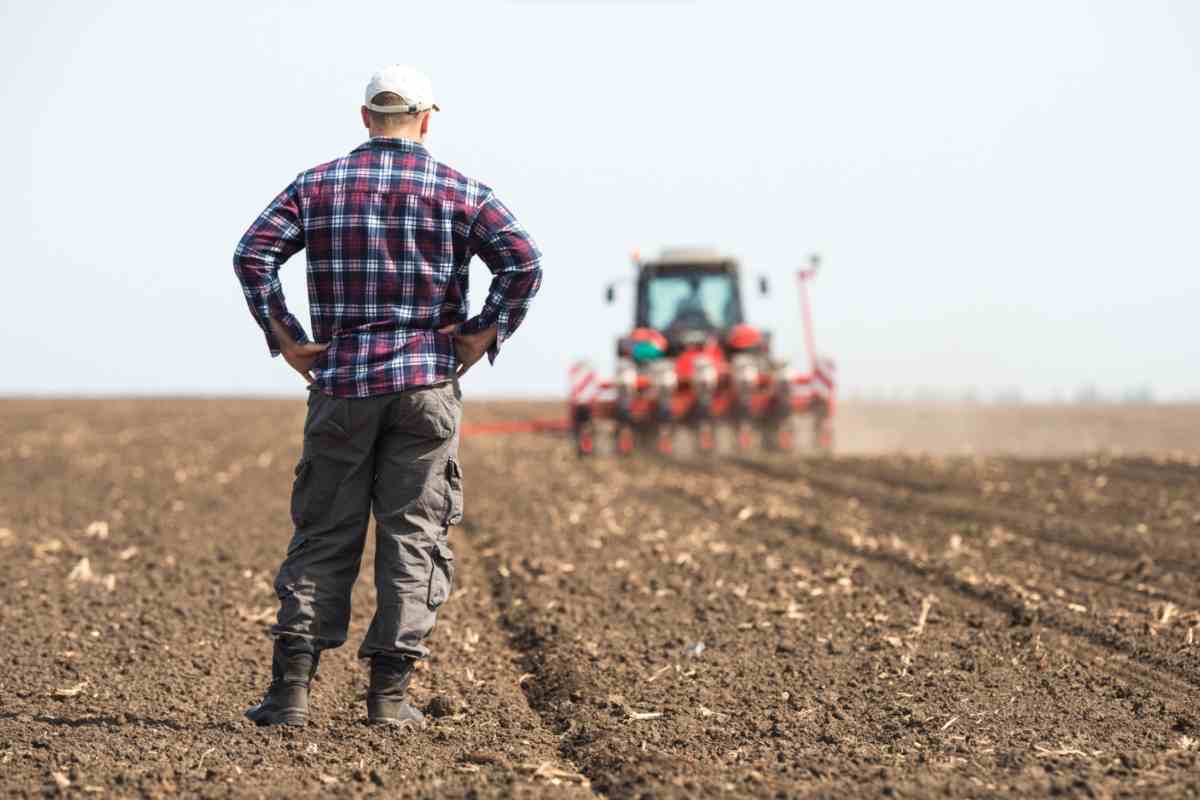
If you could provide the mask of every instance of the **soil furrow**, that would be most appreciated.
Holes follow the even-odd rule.
[[[892,513],[896,517],[911,517],[917,514],[930,513],[949,523],[959,522],[982,531],[997,522],[1005,524],[998,535],[1007,541],[1006,551],[1016,551],[1025,557],[1024,567],[1031,574],[1045,573],[1048,563],[1056,572],[1072,579],[1120,593],[1134,600],[1142,607],[1166,601],[1188,609],[1200,609],[1200,595],[1185,590],[1195,585],[1192,574],[1170,571],[1173,562],[1152,559],[1149,549],[1114,548],[1096,540],[1102,535],[1100,525],[1090,528],[1083,522],[1068,522],[1076,536],[1063,537],[1063,521],[1058,516],[1048,519],[1031,512],[1016,512],[984,504],[972,505],[969,498],[958,495],[943,497],[931,494],[915,497],[902,491],[889,491],[890,481],[854,478],[846,481],[835,475],[803,473],[806,480],[836,494],[865,501],[868,506]],[[757,462],[743,462],[738,465],[754,471],[762,466]],[[1082,562],[1074,556],[1077,552],[1088,556]],[[1085,572],[1075,564],[1085,564],[1092,572]],[[1137,580],[1132,586],[1121,581]],[[1091,596],[1095,593],[1083,589],[1083,593]],[[1046,555],[1059,556],[1047,561]],[[1162,582],[1170,582],[1170,587],[1161,586]]]
[[[1126,672],[1150,677],[1150,681],[1171,686],[1170,699],[1182,705],[1200,684],[1200,676],[1193,665],[1183,665],[1147,650],[1146,645],[1136,639],[1111,630],[1103,630],[1078,620],[1078,615],[1063,612],[1042,603],[1033,608],[1019,593],[1014,596],[1010,587],[1018,587],[1019,581],[998,576],[959,575],[951,566],[926,556],[916,556],[908,546],[890,544],[881,530],[875,537],[855,536],[848,537],[829,529],[825,525],[785,519],[780,521],[796,534],[809,538],[823,546],[866,558],[882,561],[986,604],[1020,624],[1036,623],[1090,644],[1110,656],[1114,652],[1126,658],[1139,659],[1147,667],[1128,662],[1120,668]],[[709,495],[693,494],[694,501],[701,501]],[[753,495],[746,495],[746,502],[752,502]]]
[[[530,708],[556,737],[561,763],[548,762],[539,768],[549,776],[577,783],[597,796],[591,781],[597,777],[607,784],[607,776],[598,771],[586,760],[583,767],[575,762],[576,754],[570,744],[562,735],[570,726],[570,720],[556,713],[557,701],[561,701],[563,694],[579,690],[572,688],[583,684],[583,677],[573,672],[563,675],[550,665],[555,661],[551,647],[534,622],[514,604],[510,584],[502,577],[501,561],[493,550],[476,555],[478,569],[487,575],[487,582],[493,603],[498,611],[497,621],[506,634],[506,646],[521,670],[516,682]],[[479,536],[476,526],[467,523],[463,529],[468,537]]]
[[[1124,558],[1107,557],[1101,564],[1099,554],[1091,553],[1085,563],[1093,572],[1086,572],[1072,565],[1079,563],[1075,556],[1077,549],[1054,538],[1034,534],[1015,526],[1005,526],[998,535],[1004,540],[1007,554],[1017,553],[1026,558],[1022,568],[1029,574],[1043,574],[1050,565],[1056,576],[1067,576],[1071,581],[1088,584],[1077,591],[1090,597],[1101,591],[1119,592],[1142,607],[1169,602],[1183,608],[1200,608],[1200,596],[1160,586],[1153,581],[1178,577],[1164,573],[1150,558],[1144,557],[1132,562]],[[814,479],[805,474],[804,480],[836,496],[843,497],[877,511],[891,513],[893,517],[917,520],[928,512],[927,504],[915,501],[901,490],[893,492],[881,481],[844,480],[826,476]],[[766,472],[757,461],[743,461],[725,470],[744,470],[758,481],[765,473],[776,490],[786,493],[789,485],[801,477],[788,472],[788,479],[780,479],[769,464]],[[993,522],[985,513],[982,523],[973,515],[941,514],[942,522],[963,522],[965,526],[954,530],[947,539],[959,533],[974,532],[974,536],[986,536]],[[704,462],[680,462],[690,469],[715,474],[712,465]],[[1137,584],[1128,585],[1120,580],[1137,578]],[[1191,586],[1190,578],[1175,581]],[[1061,558],[1047,560],[1046,555],[1057,555]],[[959,536],[964,543],[972,538]]]
[[[1123,477],[1158,486],[1165,484],[1194,489],[1200,486],[1200,466],[1194,463],[1168,461],[1158,462],[1147,459],[1124,458],[1112,462],[1107,468]]]
[[[1200,509],[1193,508],[1195,482],[1126,480],[1125,467],[1138,471],[1138,465],[1110,457],[1057,461],[1005,458],[889,457],[872,459],[842,458],[821,461],[820,470],[868,480],[909,492],[955,497],[967,505],[975,503],[985,507],[1035,509],[1042,518],[1065,520],[1079,529],[1099,531],[1120,537],[1139,546],[1156,537],[1165,537],[1183,557],[1200,560],[1188,530],[1200,525]],[[765,459],[786,470],[797,466],[796,460]]]
[[[1060,515],[1050,517],[1014,508],[1000,508],[983,504],[976,498],[955,495],[943,496],[931,488],[915,493],[895,490],[886,482],[876,479],[864,479],[855,475],[845,476],[837,472],[838,461],[823,461],[786,467],[751,459],[736,459],[736,465],[781,480],[801,478],[826,491],[853,497],[862,497],[899,513],[919,510],[951,521],[993,523],[1036,532],[1020,534],[1040,541],[1051,536],[1054,543],[1075,550],[1084,555],[1104,555],[1132,564],[1151,556],[1158,569],[1192,577],[1200,574],[1200,561],[1182,555],[1180,549],[1115,533],[1120,543],[1099,539],[1100,529],[1084,520],[1064,518]]]

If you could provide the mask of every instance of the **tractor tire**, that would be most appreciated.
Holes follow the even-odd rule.
[[[576,453],[579,458],[589,458],[595,456],[596,444],[596,439],[594,425],[589,422],[575,426],[574,432],[575,436]]]
[[[834,435],[833,417],[826,408],[822,407],[813,415],[812,439],[814,450],[821,455],[833,455],[835,440]]]
[[[628,457],[633,455],[637,448],[638,438],[635,431],[630,425],[624,424],[620,424],[615,427],[613,438],[613,450],[614,454],[620,457]]]
[[[792,414],[782,418],[767,420],[761,427],[762,447],[764,451],[775,453],[792,453],[798,449],[800,439],[797,420]]]

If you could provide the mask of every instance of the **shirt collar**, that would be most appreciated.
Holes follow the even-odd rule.
[[[356,148],[355,152],[367,150],[387,150],[427,154],[429,153],[423,144],[412,140],[394,137],[373,137]]]

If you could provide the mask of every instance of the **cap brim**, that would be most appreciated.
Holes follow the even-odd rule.
[[[369,109],[376,112],[386,114],[412,114],[421,113],[430,109],[440,111],[439,107],[436,103],[425,109],[420,109],[415,111],[411,110],[414,106],[383,106],[375,104],[371,102],[368,102],[364,105]]]

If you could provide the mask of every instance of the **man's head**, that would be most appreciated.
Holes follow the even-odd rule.
[[[421,142],[427,135],[432,109],[413,113],[406,110],[410,105],[406,99],[393,92],[382,92],[372,97],[371,106],[364,105],[361,110],[363,123],[372,138],[377,137],[403,138]],[[373,107],[393,108],[396,110],[385,112],[377,111]]]
[[[439,110],[433,98],[432,86],[427,76],[414,68],[401,65],[392,65],[380,70],[373,75],[366,89],[366,102],[361,110],[362,121],[372,137],[392,137],[423,141],[427,134],[432,111]]]

